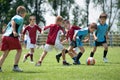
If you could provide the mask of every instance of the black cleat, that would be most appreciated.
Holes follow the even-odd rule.
[[[71,64],[65,61],[65,63],[63,60],[63,65],[67,66],[71,65]]]
[[[60,59],[61,58],[57,55],[56,54],[56,59],[59,64]]]

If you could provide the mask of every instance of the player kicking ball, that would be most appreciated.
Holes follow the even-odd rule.
[[[84,47],[83,46],[83,42],[86,42],[90,39],[89,38],[84,40],[84,39],[89,33],[93,33],[97,28],[97,24],[95,23],[93,23],[88,26],[89,27],[83,28],[81,29],[76,31],[73,37],[73,40],[77,42],[76,43],[77,47],[81,50],[80,51],[77,56],[75,62],[72,64],[76,65],[80,64],[79,63],[78,64],[79,60],[85,51]]]

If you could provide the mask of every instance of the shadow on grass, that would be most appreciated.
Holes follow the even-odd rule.
[[[29,71],[17,72],[12,71],[11,73],[25,73],[34,74],[37,73],[35,74],[42,73],[48,73],[45,71]]]

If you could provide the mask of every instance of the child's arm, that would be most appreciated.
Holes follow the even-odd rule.
[[[12,20],[11,23],[13,31],[13,33],[14,37],[18,37],[18,35],[16,31],[16,25],[15,27],[16,24],[14,20]]]
[[[77,30],[76,29],[74,36],[73,37],[73,41],[77,40],[76,39],[76,36],[79,31]]]
[[[96,36],[94,31],[93,36],[94,40],[96,41],[97,40],[97,36]]]
[[[109,39],[108,32],[106,34],[106,39]]]
[[[68,40],[66,39],[61,42],[63,44],[68,42]]]

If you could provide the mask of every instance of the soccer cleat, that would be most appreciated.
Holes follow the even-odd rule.
[[[56,59],[59,64],[60,59],[61,58],[57,55],[56,54]]]
[[[103,60],[106,64],[108,61],[108,59],[107,58],[103,58]]]
[[[67,66],[71,65],[71,64],[65,61],[63,61],[63,65]]]
[[[80,65],[81,64],[80,61],[74,61],[74,63],[72,64],[76,65]]]
[[[27,59],[24,54],[23,61],[24,63]]]
[[[13,70],[13,71],[18,72],[23,72],[23,70],[22,70],[17,66],[18,67],[14,67]]]
[[[37,66],[41,66],[41,62],[38,62],[34,65]]]
[[[34,63],[34,61],[30,61],[30,63]]]

